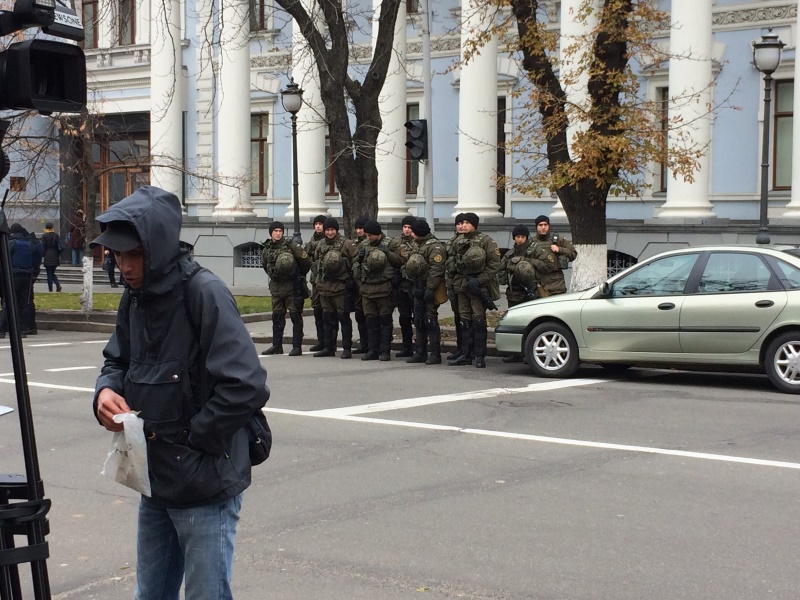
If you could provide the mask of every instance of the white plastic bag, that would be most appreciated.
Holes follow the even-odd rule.
[[[123,423],[124,430],[113,434],[111,448],[108,454],[101,474],[115,481],[133,489],[148,497],[151,497],[151,490],[148,469],[146,442],[143,427],[144,421],[134,412],[114,415],[113,420],[117,423]]]

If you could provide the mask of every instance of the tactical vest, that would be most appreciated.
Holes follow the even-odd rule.
[[[453,250],[454,266],[457,272],[463,275],[466,275],[463,257],[464,255],[471,247],[476,246],[483,249],[482,242],[487,236],[483,233],[479,233],[472,238],[467,238],[463,237],[459,240],[457,239],[453,244]]]
[[[262,251],[262,264],[267,274],[271,279],[275,278],[275,265],[279,255],[286,252],[292,254],[292,252],[289,239],[283,238],[278,246],[273,246],[271,242],[267,243]]]
[[[324,257],[327,253],[333,250],[338,250],[341,254],[345,242],[348,239],[341,235],[337,235],[333,242],[329,244],[327,239],[320,241],[317,247],[319,268],[318,269],[317,282],[321,281],[325,278]],[[344,262],[345,272],[350,271],[349,258],[342,254],[342,258]]]

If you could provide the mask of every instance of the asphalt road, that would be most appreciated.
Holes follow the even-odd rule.
[[[255,471],[254,483],[245,495],[233,581],[237,600],[461,598],[472,599],[797,599],[800,557],[800,398],[779,394],[761,376],[634,370],[613,381],[598,369],[583,369],[578,380],[550,381],[532,378],[523,365],[507,365],[491,357],[487,369],[412,366],[398,360],[387,363],[305,357],[263,357],[272,391],[268,416],[276,438],[271,459]],[[24,341],[45,495],[52,499],[49,574],[55,600],[132,599],[136,494],[99,475],[111,438],[90,415],[91,391],[100,366],[104,335],[47,331]],[[15,413],[0,418],[0,472],[23,472],[18,421]],[[9,340],[0,340],[0,403],[14,405]]]

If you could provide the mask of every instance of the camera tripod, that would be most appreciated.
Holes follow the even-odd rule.
[[[47,515],[51,504],[50,500],[44,498],[43,484],[40,473],[22,345],[18,311],[14,294],[9,244],[10,231],[4,209],[5,196],[0,207],[0,288],[5,303],[12,360],[25,468],[25,475],[9,474],[0,474],[0,600],[23,600],[20,582],[18,564],[31,563],[31,582],[35,600],[50,600],[51,596],[46,561],[49,555],[49,548],[44,536],[48,533]],[[7,159],[0,149],[0,180],[7,174]],[[27,546],[15,547],[14,536],[27,536]],[[0,129],[5,124],[0,121]]]

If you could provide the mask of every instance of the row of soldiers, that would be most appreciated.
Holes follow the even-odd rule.
[[[390,361],[394,310],[398,309],[403,348],[394,355],[411,363],[442,364],[438,307],[449,300],[455,317],[457,349],[446,358],[450,366],[471,365],[484,369],[487,346],[487,310],[497,310],[495,303],[500,297],[500,285],[505,285],[509,307],[540,296],[566,292],[563,270],[578,255],[569,240],[551,235],[547,216],[536,218],[537,234],[533,238],[526,226],[518,225],[513,229],[514,246],[503,255],[493,238],[479,231],[479,216],[470,212],[455,216],[455,234],[445,243],[434,237],[426,220],[408,216],[402,220],[402,234],[394,239],[386,236],[378,222],[362,217],[356,220],[353,240],[341,234],[337,219],[321,215],[314,219],[314,236],[302,247],[283,235],[286,227],[277,220],[269,225],[270,238],[263,243],[261,263],[268,276],[273,306],[273,342],[263,355],[282,354],[287,311],[292,322],[292,345],[289,356],[302,355],[303,325],[302,312],[305,299],[311,297],[318,343],[310,347],[314,357],[334,356],[341,331],[341,359],[351,359],[353,354],[363,354],[362,360]],[[351,314],[355,313],[359,342],[354,350]]]

